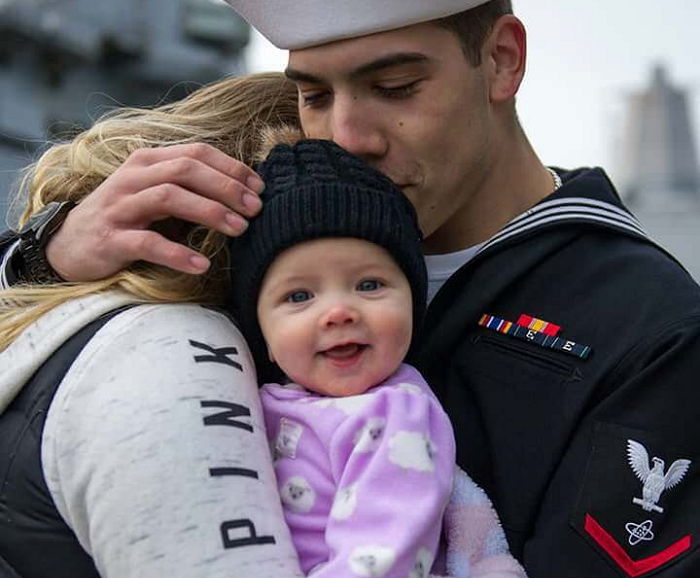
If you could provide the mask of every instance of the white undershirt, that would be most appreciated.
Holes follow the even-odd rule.
[[[425,255],[425,259],[428,275],[428,303],[430,303],[444,283],[460,268],[472,259],[484,243],[481,243],[462,250],[450,253],[437,255]]]

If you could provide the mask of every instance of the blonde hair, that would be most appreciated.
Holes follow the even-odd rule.
[[[180,101],[151,109],[126,108],[111,112],[69,142],[54,145],[27,169],[20,185],[20,194],[26,196],[26,208],[18,221],[20,225],[51,201],[72,200],[78,202],[92,192],[136,150],[175,144],[203,142],[212,145],[247,164],[254,162],[270,128],[288,126],[299,132],[296,89],[281,73],[263,73],[225,79],[202,88]],[[173,240],[187,244],[211,259],[212,265],[207,273],[198,275],[179,273],[163,267],[140,262],[106,279],[92,282],[48,285],[22,285],[0,292],[0,350],[8,346],[28,325],[53,308],[70,299],[106,290],[119,289],[132,294],[137,302],[192,302],[224,305],[228,283],[225,237],[220,233],[173,219],[158,225],[158,230]]]

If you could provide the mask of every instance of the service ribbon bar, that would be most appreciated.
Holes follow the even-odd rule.
[[[540,331],[519,325],[493,315],[483,314],[479,321],[480,326],[514,337],[527,342],[558,351],[584,359],[588,358],[592,348],[561,337],[548,335]]]
[[[517,322],[518,325],[544,333],[549,336],[556,337],[560,331],[561,327],[552,323],[525,314],[521,314]]]

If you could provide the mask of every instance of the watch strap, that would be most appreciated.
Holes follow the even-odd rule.
[[[63,223],[68,213],[77,204],[71,201],[64,201],[59,203],[52,203],[48,205],[34,217],[30,219],[20,232],[20,241],[13,262],[16,272],[22,281],[37,284],[49,284],[65,282],[50,265],[46,255],[45,248],[51,236]]]

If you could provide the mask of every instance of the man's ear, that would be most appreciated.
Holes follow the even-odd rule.
[[[489,36],[484,44],[483,57],[489,79],[489,95],[492,103],[501,103],[509,101],[515,97],[524,76],[526,64],[526,34],[525,27],[519,19],[512,15],[505,15],[497,20]]]

